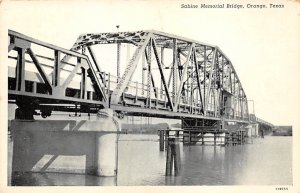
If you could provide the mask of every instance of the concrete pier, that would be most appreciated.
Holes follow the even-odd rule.
[[[120,126],[118,122],[113,117],[110,111],[98,116],[97,120],[92,121],[84,120],[33,120],[29,121],[23,120],[13,120],[11,124],[13,143],[12,173],[33,172],[53,172],[68,173],[91,174],[99,176],[115,176],[117,172],[117,137]]]

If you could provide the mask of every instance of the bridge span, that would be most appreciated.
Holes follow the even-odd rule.
[[[18,105],[15,117],[19,122],[15,126],[24,126],[24,120],[34,120],[35,116],[41,115],[45,120],[47,124],[54,123],[51,119],[51,114],[58,111],[80,113],[85,113],[89,115],[98,113],[102,109],[112,109],[119,118],[128,115],[178,119],[182,119],[182,129],[192,129],[202,131],[208,128],[215,128],[219,130],[230,130],[230,125],[237,124],[244,128],[252,124],[258,124],[262,128],[272,128],[273,125],[249,113],[247,97],[239,77],[231,61],[219,47],[182,37],[153,30],[146,31],[108,33],[89,33],[80,35],[70,50],[65,49],[27,36],[9,29],[8,34],[9,39],[8,52],[8,102]],[[35,126],[41,127],[43,122]],[[32,124],[27,121],[25,125]],[[99,132],[104,132],[100,128]]]

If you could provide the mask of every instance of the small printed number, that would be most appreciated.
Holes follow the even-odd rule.
[[[288,190],[288,187],[278,187],[275,189],[280,191],[281,190]]]

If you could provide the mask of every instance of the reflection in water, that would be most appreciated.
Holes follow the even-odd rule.
[[[47,172],[49,173],[43,173],[25,172],[27,173],[18,174],[14,173],[12,180],[12,185],[18,186],[27,185],[49,186],[55,186],[53,185],[62,186],[99,186],[103,185],[110,186],[116,186],[116,177],[108,177],[102,178],[89,175],[75,174],[63,174],[53,173]]]
[[[50,173],[43,174],[39,173],[27,173],[20,175],[13,175],[13,185],[85,185],[89,186],[104,185],[112,186],[116,185],[120,186],[133,185],[279,185],[281,184],[288,185],[292,184],[292,137],[269,137],[255,139],[253,144],[223,147],[217,146],[203,146],[199,145],[187,146],[180,145],[182,164],[182,172],[181,176],[165,176],[166,158],[166,152],[159,152],[158,136],[154,135],[134,135],[129,134],[121,136],[119,144],[119,157],[118,174],[117,178],[104,178],[87,175],[64,174]]]

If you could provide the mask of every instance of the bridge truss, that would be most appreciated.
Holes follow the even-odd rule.
[[[157,117],[180,118],[190,118],[216,121],[223,120],[241,122],[247,122],[251,121],[248,110],[247,98],[239,78],[229,58],[218,47],[181,37],[157,31],[146,31],[92,34],[81,34],[70,51],[32,38],[16,32],[9,30],[9,37],[8,56],[9,60],[8,77],[8,94],[9,102],[17,104],[21,114],[32,112],[31,118],[38,110],[43,117],[50,116],[52,111],[61,111],[94,113],[103,108],[111,108],[120,113],[124,112],[130,115],[141,115]],[[107,50],[113,49],[108,55],[112,58],[113,72],[104,70],[106,61],[100,59],[106,55],[94,54],[98,46],[102,46]],[[127,53],[127,60],[124,60],[124,45],[134,50],[131,55]],[[122,71],[122,66],[126,66]]]

